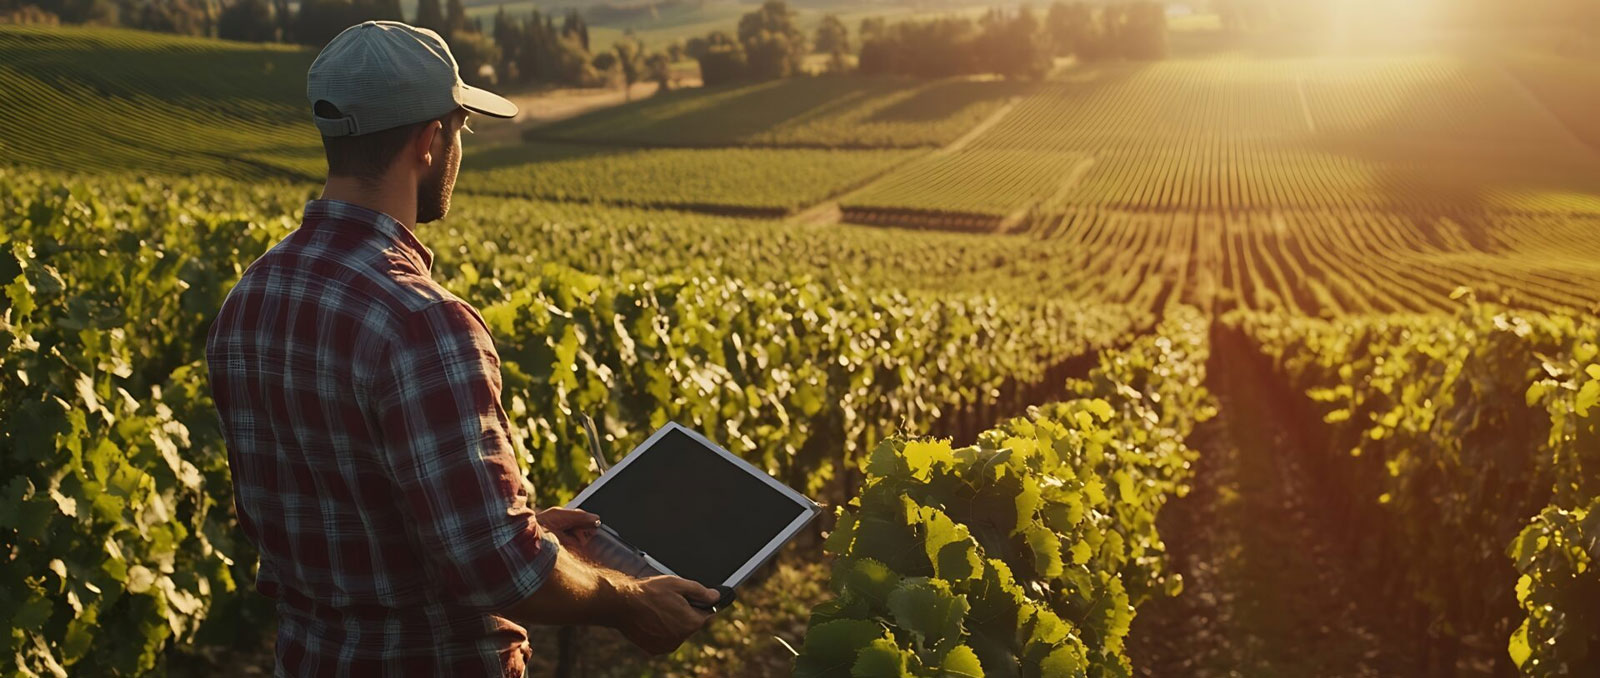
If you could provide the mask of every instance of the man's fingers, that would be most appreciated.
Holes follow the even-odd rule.
[[[709,604],[714,603],[721,598],[721,594],[717,590],[709,588],[690,580],[679,578],[674,578],[671,588],[687,598]]]
[[[708,604],[716,603],[717,601],[721,599],[721,593],[717,590],[705,587],[701,587],[701,600]]]
[[[577,528],[596,528],[599,523],[599,517],[592,513],[582,510],[553,507],[537,513],[537,521],[547,529],[558,531],[570,530]]]

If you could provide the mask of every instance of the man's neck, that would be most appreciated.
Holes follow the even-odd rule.
[[[398,221],[407,228],[414,231],[417,207],[415,191],[393,190],[391,181],[375,184],[348,177],[329,177],[320,196],[321,199],[342,201],[383,213]]]

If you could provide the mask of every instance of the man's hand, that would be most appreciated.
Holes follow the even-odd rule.
[[[687,638],[704,625],[711,615],[710,611],[698,609],[689,604],[691,599],[710,605],[720,598],[720,593],[692,581],[668,575],[631,581],[624,591],[625,604],[616,623],[618,628],[630,641],[651,654],[666,654],[678,648]]]
[[[585,553],[585,549],[593,538],[600,523],[599,516],[586,511],[556,507],[551,507],[538,512],[535,518],[543,528],[553,533],[564,548],[572,549],[579,554]]]

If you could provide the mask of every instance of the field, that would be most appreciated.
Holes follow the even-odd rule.
[[[1012,150],[964,149],[931,156],[903,168],[842,200],[841,204],[847,220],[866,220],[881,218],[890,220],[914,218],[912,214],[924,214],[936,220],[946,215],[980,215],[1000,220],[1053,197],[1075,172],[1086,168],[1091,161],[1090,156],[1065,153]]]
[[[1485,210],[1560,213],[1600,210],[1600,160],[1514,80],[1496,66],[1456,57],[1172,61],[1144,66],[1114,66],[1070,76],[1028,98],[971,146],[986,149],[1051,149],[1094,156],[1094,166],[1061,198],[1065,204],[1134,210],[1373,209],[1441,213]]]
[[[828,76],[675,91],[527,130],[519,143],[469,142],[450,216],[416,231],[435,256],[433,278],[480,310],[499,350],[515,454],[540,506],[561,504],[595,478],[578,415],[594,413],[610,450],[627,450],[668,420],[694,427],[832,509],[678,652],[649,658],[610,629],[534,629],[535,675],[710,676],[1443,677],[1600,676],[1600,136],[1592,112],[1600,61],[1542,50],[1522,37],[1427,36],[1399,49],[1393,35],[1357,35],[1357,48],[1282,33],[1254,43],[1225,33],[1215,15],[1175,16],[1172,58],[1147,63],[1063,61],[1042,81]],[[238,535],[229,470],[200,347],[213,315],[244,267],[294,227],[324,168],[302,101],[307,51],[98,28],[0,28],[0,619],[9,620],[3,675],[214,675],[271,670],[271,603],[250,590],[258,553]],[[732,27],[729,5],[666,7],[643,28],[667,32]]]
[[[928,81],[865,77],[803,78],[704,90],[685,90],[532,130],[529,138],[628,144],[644,146],[742,146],[868,148],[936,147],[951,143],[1002,107],[1009,99],[1030,89],[1024,84],[959,79]]]
[[[9,162],[72,172],[123,170],[218,174],[238,178],[265,176],[312,178],[324,169],[320,142],[303,108],[304,75],[315,54],[299,49],[172,37],[132,31],[55,30],[0,25],[0,123],[7,131],[0,139],[0,150]]]
[[[532,143],[492,149],[469,155],[459,183],[463,191],[554,200],[592,201],[642,207],[669,207],[761,215],[781,215],[824,200],[863,183],[918,154],[914,151],[896,150],[855,151],[820,149],[678,149],[654,151],[616,147]]]

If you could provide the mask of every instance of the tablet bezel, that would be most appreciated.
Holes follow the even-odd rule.
[[[612,478],[617,475],[672,430],[682,432],[700,444],[719,454],[737,468],[762,481],[802,508],[801,513],[723,582],[724,586],[737,587],[821,512],[821,507],[813,501],[694,430],[675,422],[668,422],[635,448],[623,459],[611,467],[567,504],[566,508],[576,508]],[[656,560],[657,569],[665,570],[664,574],[678,576]]]

